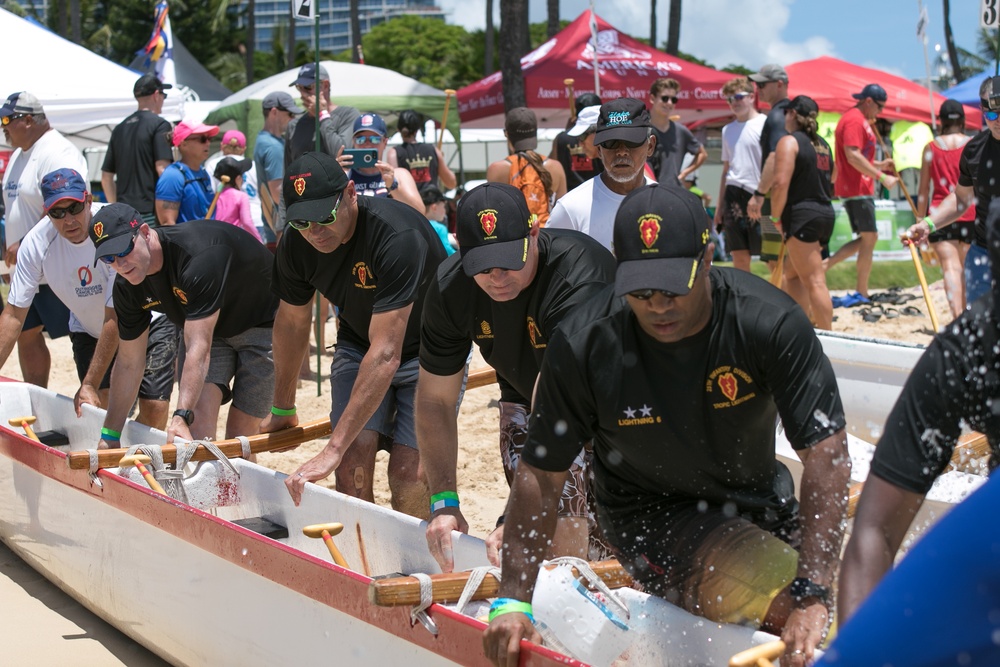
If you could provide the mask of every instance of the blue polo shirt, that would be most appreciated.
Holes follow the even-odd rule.
[[[180,207],[177,222],[181,223],[191,220],[200,220],[205,218],[210,204],[213,198],[211,182],[208,172],[201,167],[197,172],[180,162],[174,162],[166,168],[158,180],[154,199],[180,203]]]

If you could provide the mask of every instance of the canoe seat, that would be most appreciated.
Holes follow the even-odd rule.
[[[287,528],[262,517],[253,517],[244,519],[235,519],[232,522],[246,529],[274,540],[288,539],[289,535]]]
[[[39,440],[47,446],[55,448],[68,446],[70,443],[69,437],[64,433],[52,430],[47,430],[45,431],[37,431],[35,432]]]

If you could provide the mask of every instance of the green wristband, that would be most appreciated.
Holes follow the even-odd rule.
[[[109,440],[120,440],[121,434],[120,432],[109,428],[101,428],[101,435],[102,439]]]
[[[930,216],[926,216],[922,221],[927,224],[931,233],[932,233],[936,230],[936,226]]]
[[[272,414],[278,416],[292,416],[296,415],[296,407],[294,406],[289,409],[282,409],[272,405],[271,412]]]
[[[510,613],[525,613],[533,622],[533,615],[532,604],[507,598],[502,598],[493,604],[490,609],[489,620],[491,623],[496,617]]]

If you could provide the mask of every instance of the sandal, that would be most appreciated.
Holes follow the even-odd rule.
[[[922,311],[918,308],[913,306],[906,306],[900,310],[901,314],[909,316],[921,316],[923,315]]]
[[[884,314],[887,319],[893,319],[897,318],[901,315],[898,310],[890,307],[885,309]]]
[[[861,315],[865,322],[873,323],[879,321],[882,316],[881,308],[876,307],[872,308],[865,307],[858,310],[858,314]]]

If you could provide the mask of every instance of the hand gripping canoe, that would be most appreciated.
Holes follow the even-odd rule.
[[[307,441],[327,436],[331,433],[330,419],[326,418],[306,423],[298,426],[269,433],[248,437],[251,452],[256,453],[276,451],[292,447]],[[98,468],[118,467],[122,458],[127,454],[127,448],[98,450]],[[70,469],[89,469],[90,451],[70,451],[67,458]],[[236,439],[227,439],[214,443],[229,457],[240,457],[243,451],[242,444]],[[172,445],[161,445],[164,463],[174,463],[176,459],[176,447]],[[192,461],[215,460],[214,455],[203,446],[199,446],[192,457]]]

